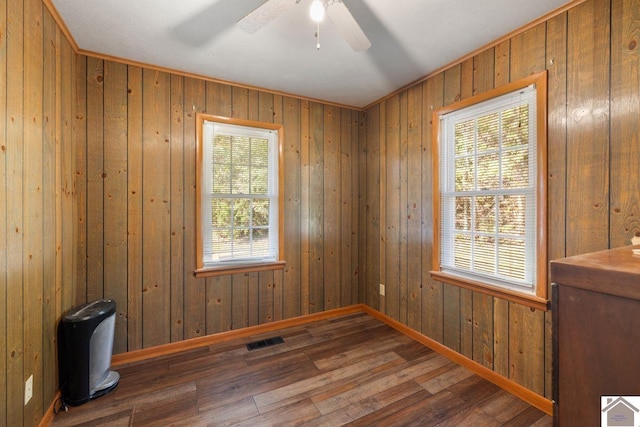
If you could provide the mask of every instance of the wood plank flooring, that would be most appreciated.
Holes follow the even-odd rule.
[[[112,393],[56,415],[53,426],[338,426],[342,425],[361,426],[381,425],[388,426],[549,426],[553,423],[549,416],[363,312],[289,328],[274,333],[226,342],[119,367],[120,383]],[[250,351],[246,347],[247,343],[273,336],[282,336],[285,343]]]

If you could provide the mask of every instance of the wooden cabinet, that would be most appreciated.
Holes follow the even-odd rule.
[[[553,375],[554,425],[567,426],[601,426],[601,396],[640,395],[640,255],[633,255],[632,246],[620,248],[562,259],[551,262],[551,279],[553,283],[552,306],[554,321],[554,371]],[[636,425],[640,425],[640,412],[636,414]]]

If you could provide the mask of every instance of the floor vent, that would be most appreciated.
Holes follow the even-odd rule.
[[[257,341],[249,343],[246,346],[249,351],[262,348],[268,347],[273,345],[285,343],[282,337],[273,337],[266,339]]]

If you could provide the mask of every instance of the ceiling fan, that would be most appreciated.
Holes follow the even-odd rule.
[[[313,0],[311,7],[311,11],[312,19],[318,23],[323,19],[325,10],[326,13],[338,28],[341,34],[352,48],[356,52],[366,51],[371,45],[369,40],[350,12],[345,5],[342,0]],[[245,32],[253,34],[270,22],[287,11],[302,0],[268,0],[239,21],[239,25]]]

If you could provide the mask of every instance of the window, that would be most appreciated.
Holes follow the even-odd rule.
[[[434,265],[439,269],[431,274],[439,280],[504,297],[538,307],[546,307],[546,112],[546,72],[453,105],[435,112],[434,121],[437,125],[438,144],[436,157],[438,175],[434,206],[437,238]]]
[[[281,226],[280,215],[281,210],[280,147],[282,129],[277,125],[198,115],[199,140],[198,147],[198,227],[199,233],[197,274],[206,275],[214,271],[266,269],[267,264],[279,269],[280,259],[279,242]]]

